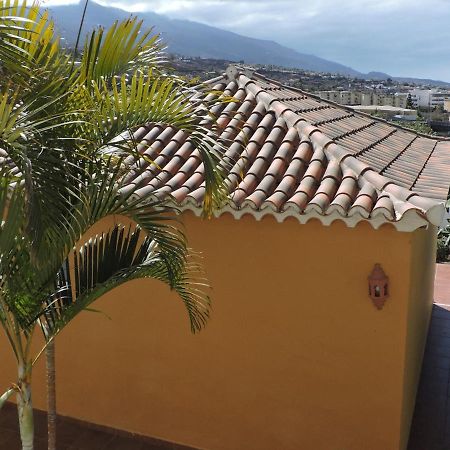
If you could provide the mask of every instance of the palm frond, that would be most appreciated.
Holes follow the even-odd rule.
[[[132,76],[122,75],[119,80],[114,79],[108,84],[103,80],[93,85],[89,108],[95,114],[93,122],[97,123],[96,135],[104,141],[99,144],[106,145],[123,132],[150,122],[154,123],[169,124],[180,129],[193,129],[195,122],[195,114],[189,99],[171,78],[155,76],[154,72],[151,70],[146,73],[135,71]]]
[[[4,0],[0,7],[0,58],[3,68],[20,73],[26,72],[27,68],[25,63],[28,59],[30,55],[24,48],[24,44],[28,44],[28,40],[25,36],[28,30],[33,23],[32,19],[30,19],[25,15],[26,1],[20,7],[17,2],[13,2],[10,0]]]
[[[6,48],[7,53],[2,60],[2,66],[3,76],[0,80],[0,90],[4,92],[9,90],[12,86],[19,87],[23,90],[22,95],[23,100],[28,103],[32,100],[37,104],[44,104],[53,98],[57,97],[68,90],[70,65],[69,56],[61,50],[59,37],[55,35],[53,22],[50,18],[48,11],[40,9],[38,2],[34,2],[29,6],[26,0],[21,1],[4,1],[5,7],[0,12],[0,39],[3,24],[7,36],[0,40],[0,57],[2,48]]]
[[[8,171],[4,169],[0,171],[0,289],[7,280],[8,275],[16,269],[16,258],[24,224],[24,209],[23,190],[7,172]]]
[[[209,306],[206,283],[199,264],[192,261],[176,209],[158,199],[140,199],[127,189],[125,155],[139,157],[132,133],[140,126],[151,123],[183,130],[194,143],[203,161],[206,187],[205,210],[208,215],[224,194],[221,188],[222,177],[219,163],[222,151],[212,127],[205,119],[207,112],[193,90],[176,78],[163,75],[157,67],[161,59],[161,45],[157,37],[142,29],[142,23],[134,18],[114,25],[107,32],[101,29],[94,32],[86,43],[81,62],[75,61],[61,49],[50,17],[33,3],[29,8],[18,0],[4,0],[0,16],[0,38],[5,37],[7,44],[0,43],[0,53],[8,56],[1,68],[5,76],[0,78],[0,163],[5,165],[8,177],[0,178],[0,320],[6,329],[29,337],[39,318],[49,340],[77,314],[110,289],[136,277],[150,277],[164,282],[177,292],[186,305],[193,332],[199,330],[208,318]],[[137,223],[137,228],[118,227],[77,246],[79,241],[98,220],[113,214]],[[23,69],[16,71],[14,63]]]
[[[119,80],[113,79],[109,85],[103,80],[97,85],[93,85],[92,93],[87,101],[92,103],[88,107],[92,112],[91,117],[96,125],[90,129],[91,133],[89,139],[97,143],[98,148],[108,147],[110,151],[114,146],[120,153],[127,152],[136,155],[134,142],[130,138],[130,131],[144,124],[157,124],[169,126],[176,129],[185,131],[197,149],[204,165],[205,181],[205,192],[204,209],[205,215],[209,217],[214,209],[223,202],[227,194],[224,186],[223,167],[218,164],[222,160],[224,147],[218,140],[217,136],[213,130],[202,125],[205,118],[205,108],[199,107],[199,101],[193,99],[196,92],[181,85],[174,79],[157,75],[151,69],[148,73],[136,71],[129,77],[123,74]],[[117,136],[126,136],[118,140]]]
[[[199,264],[189,262],[177,271],[173,271],[174,266],[167,261],[167,255],[160,251],[158,243],[148,236],[142,236],[142,228],[118,225],[106,233],[93,237],[75,250],[59,271],[55,284],[56,290],[48,299],[40,315],[40,321],[47,339],[51,339],[56,334],[78,314],[107,292],[124,283],[135,278],[154,278],[167,284],[179,294],[186,307],[193,332],[200,330],[208,319],[210,302],[207,294],[208,288]]]
[[[63,113],[49,114],[48,108],[52,108],[54,103],[63,97],[55,98],[43,105],[31,104],[19,100],[17,93],[9,94],[5,92],[0,98],[0,143],[6,156],[6,161],[16,169],[16,176],[21,182],[24,188],[23,194],[26,200],[26,217],[28,221],[27,231],[35,247],[40,245],[44,227],[52,224],[56,216],[68,210],[71,204],[69,200],[76,190],[78,175],[82,169],[76,164],[77,152],[67,155],[62,149],[58,148],[58,135],[54,130],[78,122],[66,119],[75,116],[76,112],[67,111]]]
[[[71,249],[90,228],[94,224],[103,218],[110,215],[123,216],[137,223],[144,231],[149,238],[158,245],[159,252],[163,255],[172,272],[177,273],[184,267],[187,253],[186,239],[181,229],[175,210],[156,201],[143,203],[142,200],[132,198],[132,195],[124,196],[119,194],[123,168],[119,160],[110,157],[106,166],[102,160],[96,163],[92,161],[85,168],[86,176],[82,184],[78,178],[78,185],[72,188],[75,192],[70,194],[70,179],[66,192],[69,198],[63,197],[60,192],[49,192],[51,184],[46,188],[45,194],[42,198],[48,201],[42,206],[54,212],[59,206],[63,209],[53,216],[46,211],[42,214],[43,222],[43,235],[37,250],[37,254],[35,260],[41,262],[40,271],[46,274],[54,273],[60,268]],[[58,186],[62,183],[55,180],[52,186]],[[66,204],[61,204],[61,197],[65,198]]]
[[[108,80],[115,75],[126,72],[132,67],[143,67],[156,66],[162,62],[162,46],[158,35],[152,35],[152,30],[142,31],[142,22],[135,17],[120,22],[116,22],[106,31],[101,27],[93,31],[86,41],[80,67],[80,82],[85,83],[89,88],[91,81],[98,82],[103,78]]]
[[[26,225],[24,191],[23,187],[3,169],[0,179],[0,321],[3,325],[9,338],[11,333],[10,314],[18,324],[24,325],[27,321],[31,314],[35,314],[39,309],[39,299],[33,295],[37,292],[34,287],[40,284],[41,273],[32,271],[30,256],[30,244],[24,231]]]

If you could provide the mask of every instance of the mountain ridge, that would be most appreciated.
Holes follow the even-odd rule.
[[[322,72],[334,73],[352,77],[365,78],[367,75],[348,66],[310,54],[303,53],[280,44],[275,41],[253,38],[190,20],[174,19],[152,12],[146,12],[137,14],[144,20],[145,25],[154,27],[156,33],[160,33],[164,41],[168,46],[169,52],[185,56],[228,60],[233,61],[243,61],[247,64],[269,64],[289,68],[294,68]],[[66,39],[69,45],[73,45],[75,41],[79,23],[74,17],[81,17],[83,5],[79,4],[61,5],[48,7],[62,36]],[[91,2],[88,7],[83,30],[84,35],[95,26],[109,26],[116,20],[128,18],[131,14],[119,8],[107,7]],[[433,80],[423,80],[415,78],[395,77],[379,72],[370,72],[379,76],[373,78],[382,80],[389,78],[399,81],[408,80],[419,82],[431,82],[437,85],[450,86],[450,83]]]

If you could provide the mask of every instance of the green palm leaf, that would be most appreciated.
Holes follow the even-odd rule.
[[[31,413],[30,381],[32,367],[37,358],[31,357],[33,332],[38,323],[42,326],[48,343],[73,318],[103,294],[129,280],[138,277],[157,279],[165,283],[179,295],[186,307],[193,331],[200,330],[209,316],[208,288],[200,265],[191,258],[176,210],[165,201],[137,197],[127,182],[127,174],[136,158],[152,163],[139,153],[133,134],[138,127],[151,123],[176,128],[195,144],[203,160],[206,184],[205,213],[209,214],[225,193],[219,162],[222,154],[211,120],[207,120],[208,105],[203,103],[204,98],[175,77],[164,74],[158,66],[163,59],[159,37],[142,30],[142,23],[134,18],[115,24],[108,30],[96,29],[87,41],[80,62],[63,51],[48,14],[35,3],[28,7],[25,1],[3,0],[0,4],[0,273],[0,320],[18,361],[19,373],[18,385],[25,389],[17,391],[24,445],[30,447]],[[133,226],[118,226],[89,240],[80,242],[93,224],[110,215],[115,215]],[[0,405],[10,394],[10,390],[0,400]]]
[[[9,0],[3,0],[0,5],[0,58],[3,68],[18,72],[19,73],[26,72],[26,67],[25,63],[28,59],[30,55],[24,47],[24,45],[29,43],[28,39],[25,37],[33,21],[26,17],[25,7],[25,3],[19,6],[17,1],[13,2]]]
[[[24,225],[24,207],[23,190],[21,186],[16,183],[16,179],[14,179],[5,167],[0,173],[0,288],[3,288],[7,280],[8,274],[16,270],[16,262],[19,244],[22,239],[21,233]]]
[[[102,28],[93,31],[86,41],[80,67],[80,81],[90,87],[90,81],[99,82],[102,78],[109,79],[115,75],[126,72],[131,68],[156,66],[164,60],[161,52],[163,48],[158,35],[151,35],[152,30],[142,31],[142,22],[135,17],[121,22],[116,22],[106,31]]]
[[[114,288],[134,278],[154,278],[167,284],[179,294],[186,307],[193,332],[200,330],[208,318],[210,301],[207,292],[208,288],[199,264],[190,261],[178,271],[173,271],[174,266],[167,261],[167,255],[161,252],[157,242],[148,236],[143,236],[140,226],[135,227],[118,225],[108,232],[94,237],[73,251],[58,273],[55,285],[57,290],[48,299],[39,317],[47,339],[54,337],[72,318],[87,308],[98,298]]]

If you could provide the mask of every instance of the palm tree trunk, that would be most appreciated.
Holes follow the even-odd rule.
[[[17,398],[18,415],[19,419],[20,434],[22,443],[22,450],[33,450],[34,434],[34,428],[33,411],[31,393],[31,364],[23,363],[19,363],[19,380]]]
[[[48,450],[56,450],[56,381],[55,358],[55,340],[52,340],[48,345],[46,349],[46,359],[47,381],[47,410],[48,444]]]

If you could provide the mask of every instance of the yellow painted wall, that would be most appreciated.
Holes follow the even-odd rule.
[[[402,448],[406,448],[408,437],[407,431],[410,427],[412,417],[411,412],[414,408],[415,402],[415,396],[411,394],[416,392],[420,376],[423,356],[429,322],[432,310],[436,251],[436,237],[437,231],[434,226],[427,229],[417,230],[413,235],[412,258],[410,269],[411,278],[406,335],[405,368],[403,423]]]
[[[414,377],[408,378],[420,363],[421,333],[414,334],[406,323],[421,312],[418,284],[410,282],[420,267],[412,270],[411,259],[423,254],[431,233],[399,233],[389,226],[377,231],[365,223],[351,229],[338,222],[327,228],[315,221],[302,226],[292,219],[280,224],[270,217],[258,222],[250,216],[238,221],[227,215],[207,222],[186,213],[185,220],[190,246],[204,253],[204,261],[213,289],[213,316],[206,329],[198,335],[191,335],[182,303],[159,282],[135,280],[115,290],[95,304],[112,319],[93,313],[83,313],[57,339],[58,405],[60,413],[101,424],[210,450],[299,450],[396,450],[404,447],[413,405]],[[367,277],[376,262],[381,263],[390,280],[390,297],[383,310],[378,311],[368,298]],[[9,353],[1,352],[0,386],[15,380],[12,358]],[[45,408],[42,363],[34,379],[36,407]],[[406,357],[406,350],[415,354],[414,358]],[[423,257],[420,264],[423,269],[427,258]],[[409,388],[404,388],[405,372]],[[7,343],[2,337],[0,349]]]

